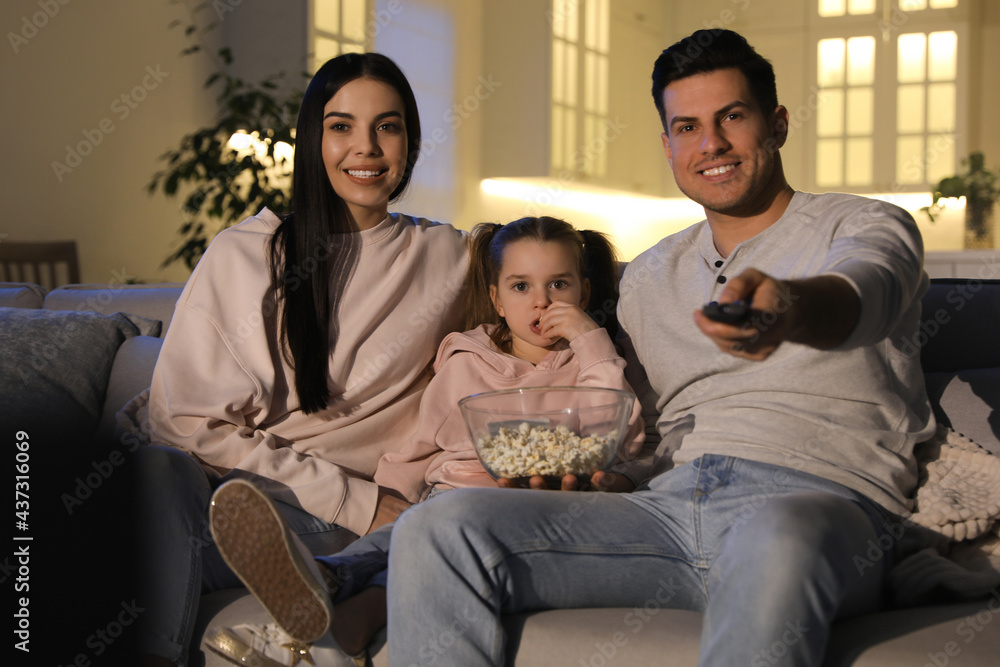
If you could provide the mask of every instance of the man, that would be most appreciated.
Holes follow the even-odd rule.
[[[778,151],[787,137],[788,111],[777,103],[772,66],[731,31],[700,31],[664,51],[653,69],[653,95],[664,126],[663,145],[679,188],[705,208],[706,220],[661,241],[630,264],[621,284],[620,321],[649,382],[635,380],[661,436],[652,477],[632,494],[578,494],[501,490],[454,491],[407,511],[396,524],[390,558],[388,634],[391,664],[503,665],[505,647],[500,615],[529,609],[640,605],[660,580],[672,584],[669,606],[705,612],[699,662],[704,665],[750,664],[777,642],[788,646],[781,664],[819,665],[833,619],[878,609],[890,556],[859,573],[852,558],[892,532],[916,481],[912,445],[931,436],[934,426],[917,358],[905,354],[899,345],[917,330],[921,296],[927,286],[919,234],[911,216],[894,206],[849,195],[814,195],[794,191],[786,181]],[[750,305],[749,319],[734,323],[715,322],[700,311],[710,301]],[[809,630],[795,644],[781,643],[790,623]],[[438,638],[450,628],[446,649]]]

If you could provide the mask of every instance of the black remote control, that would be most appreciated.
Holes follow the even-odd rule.
[[[750,307],[744,302],[740,301],[729,303],[720,303],[713,301],[704,306],[702,311],[705,316],[714,321],[730,324],[738,324],[743,322],[750,316]]]

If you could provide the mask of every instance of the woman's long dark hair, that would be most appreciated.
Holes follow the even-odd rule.
[[[399,197],[408,185],[419,151],[421,136],[416,101],[408,81],[395,63],[384,55],[373,53],[355,54],[340,55],[328,61],[315,74],[304,95],[297,122],[292,195],[293,213],[285,217],[271,239],[270,250],[271,285],[280,308],[280,337],[283,353],[295,371],[295,388],[303,411],[308,414],[323,410],[331,399],[329,380],[329,358],[337,339],[337,323],[330,324],[338,310],[343,291],[357,261],[358,247],[346,205],[331,187],[322,156],[323,117],[325,105],[348,82],[361,78],[373,79],[391,86],[402,98],[407,142],[407,160],[402,179],[390,197],[390,202]]]
[[[522,218],[504,225],[497,223],[480,223],[472,230],[469,287],[467,293],[466,330],[487,323],[494,324],[490,337],[497,348],[511,354],[511,332],[505,321],[497,313],[490,296],[490,287],[498,285],[504,250],[510,243],[521,240],[561,243],[572,249],[577,257],[580,275],[589,280],[591,291],[586,313],[599,325],[606,328],[613,341],[619,332],[616,314],[618,298],[618,253],[607,235],[589,230],[578,230],[563,220],[547,216]]]

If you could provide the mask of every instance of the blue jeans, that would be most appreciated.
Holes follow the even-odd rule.
[[[387,587],[388,554],[393,523],[389,523],[370,533],[359,538],[335,555],[318,556],[314,559],[331,570],[341,587],[332,595],[333,602],[337,603],[351,597],[372,586]]]
[[[200,595],[218,590],[242,587],[242,583],[224,562],[211,536],[208,519],[208,510],[212,494],[222,480],[210,478],[194,459],[180,450],[163,446],[150,446],[137,449],[138,472],[139,550],[140,599],[137,603],[146,610],[139,616],[140,652],[164,657],[179,665],[187,664]],[[296,533],[313,553],[331,553],[357,539],[355,534],[341,527],[325,522],[302,510],[279,502],[275,502],[291,530]]]
[[[388,600],[388,639],[390,664],[400,667],[429,664],[462,666],[505,664],[505,641],[500,614],[552,608],[659,606],[705,612],[699,658],[702,665],[819,665],[833,619],[872,611],[882,604],[885,574],[891,566],[891,548],[874,555],[871,547],[897,539],[902,523],[868,498],[838,484],[788,468],[710,454],[659,476],[632,494],[572,493],[498,489],[466,489],[449,492],[406,511],[395,524],[390,553]]]

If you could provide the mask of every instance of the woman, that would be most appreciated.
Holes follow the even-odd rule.
[[[346,54],[327,62],[315,75],[304,96],[297,125],[293,183],[293,213],[282,220],[267,210],[217,235],[184,288],[154,373],[149,408],[153,441],[167,446],[146,449],[143,500],[155,517],[147,528],[150,601],[143,648],[148,653],[184,665],[199,596],[204,592],[241,585],[218,556],[206,524],[210,493],[223,480],[239,477],[251,480],[275,499],[291,527],[313,551],[330,552],[394,519],[409,504],[395,492],[372,481],[381,455],[399,450],[414,428],[419,401],[430,376],[429,365],[443,336],[461,327],[461,300],[468,263],[466,236],[452,227],[387,212],[388,203],[400,196],[409,181],[420,144],[419,120],[413,93],[401,71],[384,55]]]

